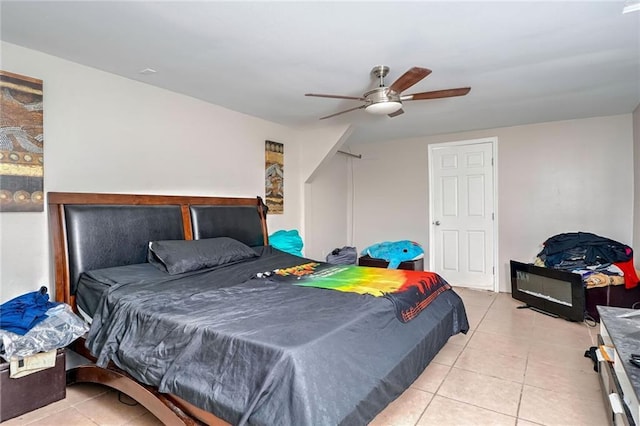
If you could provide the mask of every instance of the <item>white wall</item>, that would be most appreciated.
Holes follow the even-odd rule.
[[[316,174],[322,170],[324,164],[332,161],[335,154],[346,141],[353,131],[351,125],[336,125],[330,126],[308,128],[301,132],[300,139],[301,150],[303,155],[300,161],[300,175],[303,182],[308,183],[312,182],[315,178]]]
[[[354,163],[355,197],[355,243],[359,247],[386,240],[411,239],[424,245],[428,255],[429,230],[427,153],[429,144],[497,136],[498,140],[498,185],[499,255],[497,266],[501,291],[510,291],[508,280],[508,263],[510,259],[532,261],[545,239],[558,233],[577,231],[593,232],[631,245],[633,229],[633,158],[632,115],[626,114],[617,116],[565,121],[395,141],[372,145],[362,144],[351,147],[363,155],[363,159]]]
[[[351,177],[349,172],[351,163],[353,159],[341,154],[336,154],[329,162],[318,169],[312,182],[305,184],[305,201],[308,206],[305,218],[307,231],[305,237],[305,256],[317,260],[325,260],[326,255],[335,248],[348,245],[350,234],[349,215],[351,211],[349,198]]]
[[[638,105],[633,113],[633,142],[634,174],[634,207],[633,230],[633,237],[634,259],[636,269],[640,269],[640,105]]]
[[[362,158],[353,162],[354,178],[354,242],[359,252],[373,243],[408,239],[420,243],[425,249],[425,258],[429,257],[428,246],[428,192],[427,145],[419,140],[407,140],[376,144],[360,145],[352,147],[354,152],[361,154]]]
[[[45,191],[69,191],[249,196],[264,195],[264,139],[285,142],[285,215],[269,217],[269,230],[307,228],[306,255],[321,259],[330,248],[351,244],[361,249],[374,242],[390,239],[414,239],[427,247],[429,237],[427,151],[427,144],[492,136],[499,137],[499,195],[501,290],[507,290],[506,265],[510,258],[530,260],[543,240],[554,233],[578,230],[595,232],[630,244],[635,223],[635,242],[640,241],[640,172],[635,175],[635,219],[632,223],[633,167],[632,143],[635,143],[636,169],[640,169],[639,113],[626,115],[497,129],[353,147],[353,151],[364,154],[362,160],[353,160],[355,190],[351,193],[347,160],[338,155],[325,162],[326,154],[339,148],[350,129],[338,128],[313,133],[287,128],[167,91],[6,43],[1,43],[1,69],[44,80]],[[46,213],[0,213],[0,302],[43,285],[51,285]],[[354,201],[354,238],[351,242],[351,195]],[[636,136],[632,138],[632,121],[636,123]],[[315,152],[321,139],[323,152]],[[321,163],[317,170],[306,166]],[[303,202],[308,187],[307,203]]]
[[[301,155],[299,169],[300,182],[303,201],[302,215],[304,219],[300,231],[304,243],[303,256],[319,260],[324,259],[325,244],[330,241],[342,241],[345,235],[343,220],[339,219],[336,224],[336,218],[343,217],[346,212],[328,208],[332,203],[343,198],[341,183],[333,178],[336,165],[334,164],[336,153],[345,142],[351,133],[352,129],[350,125],[333,125],[335,126],[315,127],[301,130],[299,138]],[[320,197],[327,197],[326,201]]]
[[[44,191],[186,194],[229,196],[264,196],[264,141],[268,139],[285,143],[285,215],[269,217],[269,230],[300,228],[302,223],[302,186],[299,174],[300,145],[298,132],[279,125],[231,111],[205,102],[140,83],[7,43],[1,43],[1,69],[44,80]],[[4,301],[45,284],[53,291],[49,262],[49,249],[46,213],[0,213],[0,301]]]

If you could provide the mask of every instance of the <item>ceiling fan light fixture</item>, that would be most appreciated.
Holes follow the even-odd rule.
[[[387,115],[396,112],[402,108],[402,103],[397,101],[389,101],[385,102],[372,103],[364,109],[369,113],[379,115]]]
[[[403,92],[429,75],[431,70],[419,67],[412,67],[389,86],[385,86],[383,78],[387,75],[389,68],[385,66],[377,66],[372,69],[371,74],[380,79],[379,86],[365,93],[361,97],[310,93],[304,94],[307,96],[364,101],[361,105],[322,117],[319,120],[327,119],[353,111],[363,109],[373,115],[387,115],[391,118],[396,117],[404,113],[403,106],[403,101],[408,101],[434,99],[446,98],[465,95],[472,89],[468,87],[440,90],[402,95]]]

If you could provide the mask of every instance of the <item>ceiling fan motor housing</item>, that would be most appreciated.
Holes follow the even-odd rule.
[[[371,104],[385,102],[400,102],[400,95],[394,91],[390,90],[386,87],[378,87],[364,94],[365,101]]]
[[[364,94],[365,101],[367,102],[365,110],[368,112],[375,114],[389,114],[399,110],[403,106],[400,100],[400,96],[397,92],[390,90],[386,87],[379,87]]]

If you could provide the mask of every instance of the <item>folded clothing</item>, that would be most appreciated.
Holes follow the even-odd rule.
[[[0,328],[10,331],[19,335],[24,335],[32,328],[47,317],[45,312],[59,303],[49,302],[49,297],[46,287],[42,286],[40,290],[22,295],[8,301],[0,305]]]
[[[625,284],[625,277],[618,275],[609,275],[602,273],[595,273],[588,276],[584,281],[587,289],[598,287],[605,287],[611,285],[621,285]]]

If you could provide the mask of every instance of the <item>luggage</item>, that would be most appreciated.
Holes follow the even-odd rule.
[[[326,256],[326,262],[332,264],[337,264],[352,265],[356,264],[357,258],[357,251],[355,247],[346,246],[341,248],[335,248],[331,253]]]

